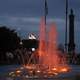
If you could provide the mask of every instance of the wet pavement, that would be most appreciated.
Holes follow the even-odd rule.
[[[71,65],[69,66],[72,68],[71,72],[64,74],[60,74],[54,77],[53,75],[53,77],[49,77],[45,78],[41,77],[37,78],[39,77],[27,77],[27,78],[24,76],[15,77],[11,77],[9,76],[9,72],[13,71],[18,68],[22,66],[19,65],[11,65],[7,66],[0,66],[0,80],[80,80],[80,66],[73,65],[75,66]]]

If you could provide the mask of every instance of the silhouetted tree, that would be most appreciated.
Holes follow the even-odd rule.
[[[12,50],[16,49],[19,45],[20,40],[18,36],[17,37],[17,33],[13,30],[11,30],[5,27],[1,27],[0,30],[0,49],[8,51],[8,50]]]
[[[20,38],[18,37],[16,32],[14,31],[16,30],[11,30],[8,28],[5,27],[7,26],[4,26],[0,27],[0,55],[2,55],[5,59],[5,53],[10,51],[10,52],[14,51],[17,47],[19,47]]]

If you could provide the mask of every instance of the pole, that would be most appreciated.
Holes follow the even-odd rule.
[[[48,13],[48,8],[47,1],[45,0],[45,5],[44,9],[45,13],[44,11],[45,21],[45,27],[46,25],[46,17]]]
[[[68,17],[67,19],[68,13],[68,0],[66,0],[66,23],[65,34],[65,50],[67,54],[67,44],[68,46],[67,41],[67,23]]]

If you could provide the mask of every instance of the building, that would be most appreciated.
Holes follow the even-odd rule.
[[[72,62],[75,56],[75,42],[74,29],[74,21],[75,17],[72,9],[71,9],[69,17],[69,37],[68,50],[69,56],[70,54],[71,62]]]

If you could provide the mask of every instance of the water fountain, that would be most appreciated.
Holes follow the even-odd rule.
[[[70,68],[69,67],[66,62],[66,56],[65,58],[64,53],[62,53],[58,50],[57,41],[57,32],[56,28],[55,23],[51,24],[50,29],[48,32],[48,34],[46,34],[46,30],[45,21],[43,17],[41,20],[40,29],[39,44],[39,48],[37,54],[36,52],[33,54],[32,55],[30,59],[29,62],[30,63],[31,58],[35,57],[34,56],[32,56],[36,54],[40,57],[39,58],[38,64],[29,64],[26,66],[27,69],[32,69],[31,72],[34,73],[32,72],[39,73],[41,74],[39,75],[40,77],[41,75],[42,74],[47,73],[47,75],[50,75],[48,73],[54,74],[53,75],[60,73],[67,72],[68,72]]]
[[[68,73],[66,72],[70,71],[70,67],[68,66],[66,62],[66,58],[63,53],[62,53],[58,50],[57,41],[57,33],[58,35],[57,30],[55,24],[56,23],[51,24],[50,29],[48,32],[48,33],[47,35],[46,30],[45,21],[43,17],[41,20],[40,29],[39,42],[39,46],[38,50],[33,53],[29,60],[28,64],[16,71],[16,73],[17,73],[26,77],[28,78],[32,77],[31,78],[37,77],[35,78],[45,77],[49,78],[50,77],[54,77],[54,75],[58,75],[60,73]],[[38,57],[38,62],[37,64],[35,60],[33,65],[31,62],[30,64],[31,59],[35,59],[35,55],[39,56]],[[24,75],[25,74],[27,75]]]

